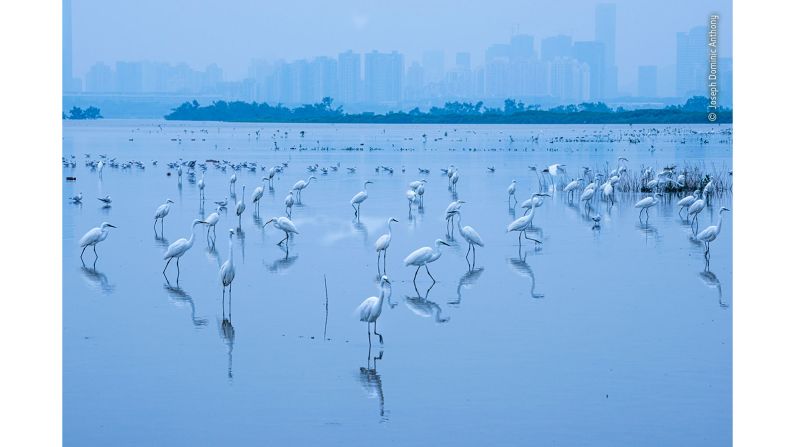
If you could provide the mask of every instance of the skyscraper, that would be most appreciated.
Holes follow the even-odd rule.
[[[510,44],[509,57],[512,61],[523,60],[531,60],[535,59],[534,40],[533,36],[522,34],[511,36]]]
[[[708,66],[707,27],[703,26],[693,28],[688,32],[678,32],[676,36],[676,95],[682,98],[687,98],[694,95],[707,96],[707,76]]]
[[[456,68],[460,70],[471,70],[471,56],[469,52],[457,52],[456,55]]]
[[[365,54],[365,98],[367,102],[371,104],[394,105],[401,101],[402,97],[403,85],[404,61],[403,55],[395,51],[388,53],[381,53],[376,51]]]
[[[437,83],[443,81],[445,69],[444,56],[444,52],[440,50],[423,51],[422,58],[422,62],[424,74],[424,83]]]
[[[616,20],[616,9],[615,4],[609,3],[605,4],[597,4],[595,14],[595,41],[601,43],[604,49],[604,59],[602,95],[607,98],[616,96],[617,92],[617,68],[615,62]]]
[[[348,50],[347,52],[339,54],[338,59],[338,91],[339,101],[344,104],[351,104],[355,103],[359,100],[361,87],[361,55]]]
[[[573,56],[579,61],[588,64],[589,70],[589,97],[591,100],[598,101],[605,98],[604,91],[605,68],[604,46],[602,43],[593,41],[586,41],[582,42],[575,42],[573,46]]]
[[[572,39],[570,36],[562,35],[555,36],[546,38],[541,41],[541,61],[551,61],[557,58],[567,58],[571,57],[572,49]]]
[[[658,96],[658,90],[657,86],[658,82],[658,71],[657,66],[638,66],[638,77],[637,81],[638,85],[638,96],[646,98],[653,98]]]
[[[590,89],[590,78],[588,65],[567,57],[559,57],[550,62],[550,94],[559,101],[565,104],[577,103],[590,100],[589,87]]]

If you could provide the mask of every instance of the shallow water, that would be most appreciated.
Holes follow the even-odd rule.
[[[478,126],[260,125],[107,120],[64,124],[64,157],[76,156],[77,167],[63,169],[77,181],[64,181],[63,372],[65,445],[308,444],[426,445],[432,443],[467,445],[725,445],[731,442],[732,412],[732,215],[726,213],[721,234],[713,244],[707,273],[702,246],[692,240],[690,226],[677,217],[676,197],[667,197],[641,225],[634,203],[646,194],[623,194],[609,211],[603,202],[589,214],[558,190],[537,211],[534,222],[543,243],[538,250],[526,239],[520,250],[515,232],[507,235],[504,227],[523,212],[509,209],[505,188],[516,178],[519,203],[538,190],[537,178],[527,165],[615,166],[620,155],[629,158],[628,167],[698,164],[709,170],[731,170],[731,139],[725,127],[685,126],[629,142],[642,126]],[[228,256],[228,229],[238,227],[233,205],[221,216],[214,250],[209,248],[203,227],[197,227],[195,246],[181,259],[178,285],[173,262],[164,279],[162,254],[168,243],[190,235],[190,222],[215,210],[212,202],[228,196],[230,169],[223,172],[210,166],[205,175],[207,201],[201,209],[197,185],[185,176],[181,187],[166,163],[179,160],[257,161],[261,166],[290,162],[263,199],[259,218],[249,198],[264,172],[237,171],[237,198],[246,184],[246,210],[232,240],[236,267],[231,309],[223,308],[218,269]],[[401,265],[406,254],[445,236],[444,209],[454,197],[440,169],[451,164],[460,170],[457,197],[464,200],[462,224],[474,227],[485,241],[471,269],[460,234],[430,267],[435,285],[423,269],[413,285],[414,269]],[[378,322],[385,343],[368,345],[366,327],[353,313],[363,299],[378,294],[375,244],[391,215],[398,219],[386,260],[393,293]],[[291,214],[299,232],[286,252],[275,244],[284,236],[265,221],[284,214],[283,199],[296,180],[308,178],[307,165],[330,166],[340,162],[340,171],[316,176]],[[89,248],[82,267],[77,240],[104,220],[118,226],[98,248],[98,262]],[[105,167],[102,176],[84,165],[84,154],[145,161],[146,169]],[[409,213],[405,193],[409,181],[427,178],[424,210]],[[730,193],[716,195],[700,217],[701,228],[717,221],[720,206],[732,207]],[[161,238],[152,228],[154,210],[169,197],[174,201]],[[373,181],[356,223],[349,201],[367,179]],[[71,205],[65,198],[83,191],[83,205]],[[104,209],[96,198],[110,193],[113,206]],[[593,228],[592,213],[602,215],[601,228]],[[378,165],[392,166],[395,173],[374,172]]]

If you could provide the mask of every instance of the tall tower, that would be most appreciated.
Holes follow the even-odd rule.
[[[616,4],[608,3],[596,5],[595,18],[595,41],[602,43],[604,50],[604,76],[602,88],[604,97],[614,97],[617,93],[617,68],[615,62],[616,30]]]
[[[72,68],[72,28],[71,5],[71,0],[63,0],[63,9],[62,38],[62,92],[73,91]]]

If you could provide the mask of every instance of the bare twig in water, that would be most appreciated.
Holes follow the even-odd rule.
[[[326,276],[324,273],[324,278],[325,300],[326,298],[325,305],[325,312],[324,333],[324,341],[327,340],[326,334],[327,330],[328,314],[328,294]]]

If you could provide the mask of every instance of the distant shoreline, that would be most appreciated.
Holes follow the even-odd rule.
[[[369,113],[347,114],[340,108],[332,109],[330,97],[320,103],[290,109],[280,105],[272,106],[265,103],[228,102],[218,101],[202,107],[196,101],[184,103],[163,118],[169,121],[191,121],[249,123],[288,123],[307,124],[311,123],[344,124],[569,124],[732,124],[734,113],[730,110],[718,111],[714,120],[710,120],[706,109],[693,104],[701,99],[697,97],[689,99],[687,104],[660,109],[613,110],[601,103],[585,103],[578,105],[561,106],[550,110],[526,109],[524,105],[506,100],[506,107],[502,109],[483,108],[481,103],[447,103],[444,108],[432,108],[424,113],[417,109],[407,112],[401,111],[381,114]]]

